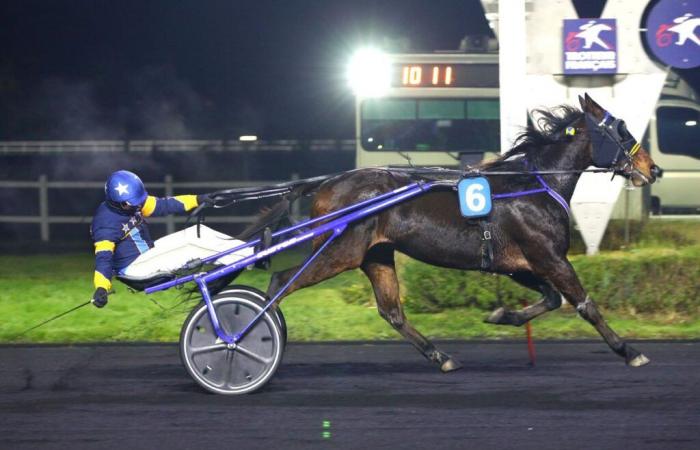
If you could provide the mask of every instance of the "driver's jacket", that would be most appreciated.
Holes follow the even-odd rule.
[[[198,206],[196,195],[182,195],[168,198],[157,198],[149,195],[140,212],[131,213],[112,207],[106,202],[102,202],[97,209],[92,221],[91,232],[95,247],[95,265],[94,282],[95,288],[102,287],[110,291],[112,276],[125,268],[130,264],[141,254],[154,246],[145,217],[184,213]]]

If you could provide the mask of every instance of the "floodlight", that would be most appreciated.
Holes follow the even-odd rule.
[[[390,86],[391,78],[391,65],[389,57],[380,50],[372,48],[364,48],[357,51],[351,59],[348,67],[347,76],[349,84],[356,95],[362,97],[377,97],[386,94]]]

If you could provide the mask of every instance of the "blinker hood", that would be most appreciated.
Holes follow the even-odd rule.
[[[617,164],[621,152],[630,157],[630,152],[637,142],[627,131],[624,121],[616,118],[607,112],[602,121],[598,122],[590,113],[586,113],[585,117],[593,150],[592,160],[595,166],[602,168],[611,168]],[[627,135],[627,140],[623,137]]]

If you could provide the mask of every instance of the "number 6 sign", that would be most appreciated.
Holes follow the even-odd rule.
[[[474,178],[466,178],[461,180],[458,185],[458,191],[461,214],[465,217],[479,217],[488,215],[492,208],[490,186],[488,180],[483,177],[476,177]]]

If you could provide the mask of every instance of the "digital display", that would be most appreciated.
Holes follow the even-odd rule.
[[[454,81],[453,72],[453,67],[450,65],[403,65],[401,69],[401,86],[432,86],[436,87],[452,85]]]
[[[459,88],[498,87],[498,65],[492,64],[394,64],[392,75],[392,86],[404,88]]]

